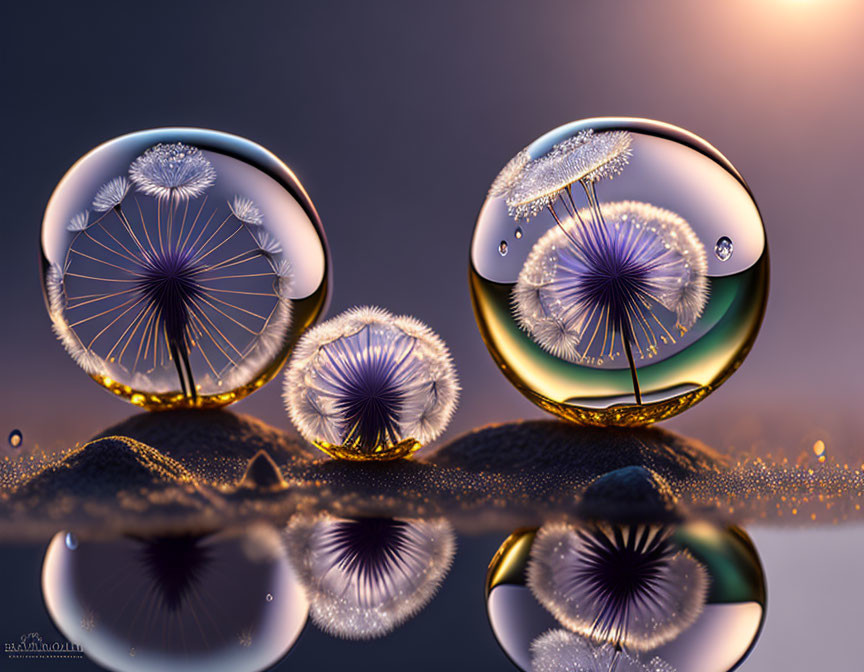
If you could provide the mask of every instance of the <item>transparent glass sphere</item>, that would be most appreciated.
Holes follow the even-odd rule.
[[[319,218],[305,190],[289,169],[266,149],[240,137],[203,129],[169,128],[132,133],[104,143],[79,159],[58,184],[45,211],[41,240],[43,288],[54,331],[70,355],[95,381],[131,403],[148,408],[221,406],[242,398],[272,379],[284,363],[295,340],[324,310],[329,286],[329,256]]]
[[[487,614],[497,641],[509,658],[522,670],[539,670],[610,669],[617,655],[619,668],[639,672],[729,672],[747,657],[762,629],[766,604],[765,577],[756,549],[744,531],[736,527],[723,528],[698,521],[681,525],[620,524],[600,523],[584,524],[551,523],[539,528],[517,530],[502,544],[489,566],[486,582]]]
[[[595,118],[566,124],[540,137],[513,158],[494,181],[477,219],[470,253],[470,285],[478,325],[493,358],[510,381],[535,404],[566,419],[586,424],[638,425],[674,416],[708,395],[734,372],[751,348],[763,316],[768,290],[768,254],[761,216],[746,183],[726,158],[702,139],[682,129],[655,121],[624,118]]]
[[[50,542],[43,562],[42,586],[45,605],[55,625],[69,641],[82,647],[86,656],[107,669],[133,672],[153,670],[251,672],[268,669],[288,654],[306,625],[309,603],[282,545],[280,534],[273,526],[257,524],[242,530],[225,530],[212,533],[149,537],[132,536],[88,541],[60,531]]]

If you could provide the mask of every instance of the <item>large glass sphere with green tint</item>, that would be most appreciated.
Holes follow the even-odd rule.
[[[510,382],[540,407],[574,422],[598,425],[639,425],[674,416],[707,396],[734,372],[751,349],[763,316],[768,291],[768,252],[764,227],[754,198],[740,174],[720,152],[700,137],[665,123],[635,118],[594,118],[566,124],[539,137],[510,160],[494,180],[479,213],[471,245],[470,286],[479,329],[493,357]]]

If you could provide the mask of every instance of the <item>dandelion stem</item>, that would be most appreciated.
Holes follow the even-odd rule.
[[[622,339],[624,344],[632,379],[636,401],[638,405],[642,405],[641,393],[636,369],[630,343],[629,329],[622,329]]]
[[[616,645],[614,654],[610,663],[608,672],[615,672],[615,667],[616,669],[621,653],[621,649],[620,645]]]

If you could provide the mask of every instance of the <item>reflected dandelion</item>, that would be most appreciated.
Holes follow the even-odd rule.
[[[676,545],[670,528],[651,525],[612,526],[604,523],[576,529],[565,524],[550,524],[541,528],[532,547],[528,571],[528,584],[538,601],[551,612],[562,625],[597,642],[633,650],[649,650],[673,639],[693,623],[702,611],[706,598],[708,579],[706,569],[686,551]]]
[[[318,626],[332,635],[348,639],[368,639],[383,636],[414,616],[432,599],[451,565],[455,547],[453,528],[444,520],[410,520],[382,518],[339,519],[326,517],[317,520],[299,519],[292,521],[286,532],[287,546],[309,598],[311,617]]]
[[[538,638],[531,644],[532,660],[531,672],[621,672],[676,672],[673,667],[658,657],[654,657],[648,662],[642,662],[637,658],[609,644],[594,645],[583,637],[565,630],[551,630]]]

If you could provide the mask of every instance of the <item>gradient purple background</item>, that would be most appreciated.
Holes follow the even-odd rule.
[[[543,415],[512,388],[495,368],[475,327],[466,283],[468,248],[475,217],[493,176],[516,151],[543,132],[573,119],[603,115],[643,116],[670,122],[702,135],[728,157],[747,180],[764,215],[772,258],[772,293],[762,333],[746,364],[718,393],[668,426],[716,443],[735,443],[722,430],[735,425],[766,430],[764,416],[784,422],[814,408],[822,435],[840,438],[835,451],[861,463],[857,440],[863,428],[860,342],[864,327],[859,270],[864,247],[861,201],[864,97],[864,5],[851,0],[629,1],[610,2],[528,1],[344,2],[298,3],[175,2],[59,4],[16,3],[3,9],[3,140],[0,178],[5,206],[0,249],[4,327],[0,340],[3,391],[0,430],[23,429],[26,449],[69,446],[136,412],[88,380],[54,340],[42,302],[38,273],[38,238],[43,209],[55,184],[78,157],[105,140],[129,131],[167,125],[201,126],[243,135],[274,151],[295,170],[320,212],[331,247],[335,275],[331,315],[354,304],[371,303],[415,315],[435,328],[451,345],[465,393],[447,437],[480,425]],[[287,429],[279,383],[275,382],[234,408]],[[776,616],[805,629],[806,614]]]

